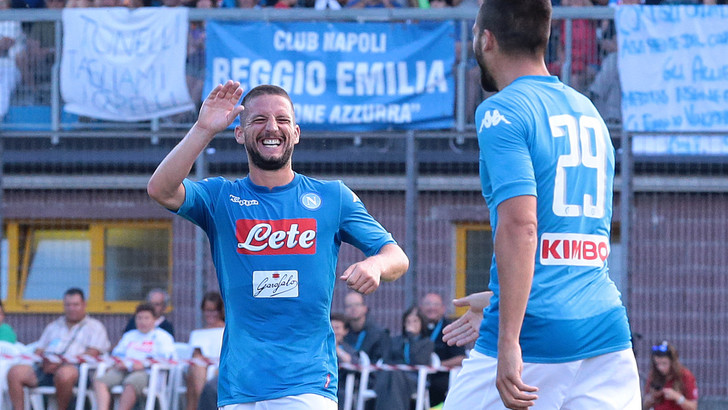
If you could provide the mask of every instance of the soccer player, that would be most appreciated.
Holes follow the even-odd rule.
[[[476,111],[482,190],[488,206],[495,244],[490,286],[494,296],[472,295],[462,302],[474,307],[446,330],[448,343],[462,344],[478,339],[447,397],[444,409],[542,408],[547,409],[640,409],[640,394],[637,367],[632,353],[628,320],[617,289],[608,276],[607,258],[609,252],[614,156],[608,130],[591,101],[549,74],[543,61],[552,19],[550,0],[484,0],[474,25],[474,51],[481,69],[483,89],[499,92],[483,102]],[[471,326],[475,315],[483,315],[479,331]]]
[[[291,156],[300,134],[290,97],[282,88],[268,85],[257,86],[248,92],[240,105],[236,105],[242,94],[240,83],[230,81],[214,88],[204,102],[197,121],[185,137],[163,160],[149,181],[148,193],[157,202],[200,226],[207,232],[225,306],[226,321],[219,373],[218,406],[226,410],[263,409],[336,409],[337,369],[334,334],[329,321],[338,251],[343,240],[363,251],[367,258],[348,267],[340,277],[353,290],[366,294],[376,290],[381,280],[393,281],[408,269],[408,259],[389,233],[369,214],[357,196],[340,181],[319,181],[292,171]],[[247,178],[231,181],[219,177],[196,182],[185,179],[197,157],[216,134],[226,129],[239,114],[241,125],[235,128],[235,140],[246,147],[249,170]]]

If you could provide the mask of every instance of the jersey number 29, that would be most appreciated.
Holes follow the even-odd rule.
[[[600,122],[597,118],[588,116],[580,116],[578,119],[571,115],[556,115],[548,118],[553,138],[568,137],[569,153],[559,156],[556,169],[552,210],[557,216],[570,217],[577,217],[584,216],[594,218],[602,218],[605,213],[606,185],[606,147],[605,136]],[[596,199],[588,193],[583,193],[583,199],[582,204],[573,204],[567,203],[567,190],[584,190],[583,186],[572,185],[567,184],[566,168],[582,166],[596,170]]]

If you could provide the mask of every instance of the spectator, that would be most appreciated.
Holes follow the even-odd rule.
[[[168,321],[164,315],[169,303],[169,294],[164,290],[160,288],[156,288],[149,291],[147,295],[146,302],[153,306],[155,310],[155,326],[167,331],[174,339],[174,328],[171,322]],[[127,332],[136,328],[135,316],[132,316],[123,332]]]
[[[64,316],[58,318],[46,326],[37,344],[35,355],[47,355],[51,354],[72,356],[85,355],[98,356],[109,351],[110,344],[106,329],[101,322],[88,316],[86,312],[86,303],[83,291],[77,288],[71,288],[64,293],[63,300]],[[43,361],[34,368],[30,365],[20,364],[13,366],[8,373],[8,390],[14,409],[25,409],[23,387],[50,386],[55,386],[58,409],[63,410],[68,409],[73,393],[73,388],[77,383],[79,375],[78,366],[66,362],[52,361],[44,356]]]
[[[353,364],[358,363],[358,354],[351,345],[344,341],[345,336],[349,333],[349,324],[346,315],[339,313],[332,313],[330,316],[331,323],[335,338],[337,359],[339,367],[344,363]],[[345,397],[345,384],[347,375],[350,371],[339,368],[338,391],[338,408],[343,410]]]
[[[434,350],[440,359],[442,366],[451,367],[455,367],[460,366],[465,358],[465,351],[464,347],[455,345],[450,346],[442,340],[442,329],[453,321],[445,318],[445,306],[441,296],[435,293],[428,293],[422,299],[419,306],[421,312],[425,319],[425,327],[423,330],[424,335],[434,342]],[[448,388],[449,382],[449,372],[437,372],[429,377],[430,383],[430,404],[436,405],[444,401]]]
[[[21,23],[18,21],[0,21],[0,122],[8,112],[10,104],[10,100],[21,78],[19,70],[16,63],[16,58],[24,48],[23,34],[21,28]],[[11,0],[0,0],[0,10],[11,8]]]
[[[345,308],[346,314],[350,319],[350,331],[344,340],[353,347],[356,352],[362,351],[366,352],[372,363],[380,359],[388,349],[390,340],[388,330],[379,327],[368,319],[368,308],[364,302],[363,296],[359,292],[350,291],[345,298]]]
[[[575,19],[571,21],[572,25],[571,32],[572,36],[571,47],[572,45],[571,55],[570,78],[569,85],[583,93],[591,82],[599,65],[599,61],[596,30],[597,26],[597,20],[581,19]],[[565,48],[566,38],[565,34],[566,26],[566,20],[561,25],[561,31],[560,35],[561,41],[557,53],[558,62],[556,64],[557,69],[564,75],[564,65],[566,62]],[[590,0],[562,0],[562,6],[571,7],[589,7],[594,6]]]
[[[189,344],[193,349],[193,359],[207,359],[219,361],[225,323],[224,305],[220,293],[215,291],[209,291],[203,297],[201,308],[203,312],[205,324],[204,328],[195,330],[190,333]],[[187,378],[187,399],[186,406],[187,410],[192,410],[196,409],[202,391],[207,378],[207,367],[191,362],[188,369]]]
[[[424,335],[425,319],[417,307],[411,306],[404,314],[402,318],[402,334],[393,338],[389,350],[385,353],[384,362],[388,364],[424,365],[430,365],[434,346],[432,341]],[[395,370],[378,372],[375,385],[375,390],[377,394],[376,410],[409,410],[412,395],[417,389],[417,372]]]
[[[346,8],[398,8],[403,6],[395,0],[349,0],[346,5]]]
[[[186,74],[186,78],[189,92],[191,97],[197,108],[195,111],[199,111],[202,101],[202,92],[204,85],[205,74],[206,70],[205,65],[205,44],[206,34],[204,21],[190,21],[187,49]],[[196,8],[216,8],[216,2],[212,0],[197,0]]]
[[[643,409],[666,410],[679,409],[694,410],[698,408],[698,390],[695,378],[689,370],[681,365],[676,348],[664,340],[661,344],[652,347],[650,371],[645,388],[646,393],[643,403]]]
[[[12,328],[9,324],[5,323],[5,315],[4,308],[1,301],[0,304],[0,341],[5,341],[11,343],[17,343],[17,338],[16,334]]]
[[[149,382],[149,373],[145,361],[149,359],[173,359],[176,355],[174,340],[170,334],[156,327],[157,309],[150,304],[144,303],[137,306],[134,317],[137,328],[126,332],[113,350],[111,354],[120,360],[104,374],[94,379],[93,386],[97,400],[97,409],[106,410],[110,409],[111,399],[110,388],[117,385],[124,386],[119,402],[119,409],[124,410],[131,410]]]

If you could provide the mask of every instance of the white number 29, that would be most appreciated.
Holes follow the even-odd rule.
[[[554,195],[552,209],[557,216],[572,217],[584,216],[594,218],[602,218],[605,213],[606,187],[606,143],[601,124],[597,118],[582,115],[578,119],[570,115],[557,115],[549,118],[550,127],[553,138],[568,137],[570,153],[559,156],[557,164],[554,188]],[[596,170],[596,199],[587,193],[583,193],[583,204],[567,204],[567,189],[583,189],[583,181],[567,184],[565,168],[582,166]]]

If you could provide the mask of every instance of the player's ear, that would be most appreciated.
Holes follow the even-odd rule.
[[[244,145],[245,140],[243,131],[241,126],[239,125],[235,127],[234,131],[234,135],[236,140],[238,144]]]
[[[483,51],[492,51],[497,45],[497,41],[493,33],[489,30],[485,29],[481,34],[482,41],[481,42],[481,46],[483,49]]]
[[[294,134],[294,144],[298,144],[300,139],[300,128],[298,124],[295,125]]]

